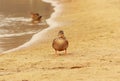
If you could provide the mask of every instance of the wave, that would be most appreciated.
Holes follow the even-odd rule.
[[[41,40],[42,39],[43,39],[45,33],[50,30],[56,27],[59,27],[60,24],[59,23],[55,21],[55,19],[59,14],[62,10],[62,5],[61,4],[57,4],[57,2],[52,0],[48,1],[49,0],[41,0],[47,3],[51,3],[51,4],[54,8],[54,13],[52,13],[51,17],[48,19],[46,21],[49,26],[49,27],[39,32],[32,36],[31,40],[20,46],[14,49],[13,49],[3,52],[3,54],[15,51],[29,46],[36,42],[37,41]]]
[[[27,27],[31,27],[35,25],[43,25],[41,26],[46,25],[48,24],[43,20],[42,21],[42,22],[37,24],[33,24],[29,21],[31,21],[31,18],[19,17],[5,17],[4,15],[0,15],[0,37],[6,37],[21,36],[27,34],[33,34],[38,32],[39,30],[34,31],[36,30],[34,30],[30,32],[28,30],[29,28]],[[25,27],[25,30],[23,31],[19,30],[22,28]],[[16,29],[14,30],[10,32],[11,29]]]
[[[32,20],[30,18],[20,17],[5,17],[2,15],[0,15],[0,27],[9,26],[17,25],[15,24],[18,22],[20,22],[22,24],[28,23]]]
[[[0,35],[0,38],[7,37],[12,37],[21,36],[29,34],[34,34],[38,32],[34,31],[31,31],[29,32],[18,33],[10,34],[6,34]]]
[[[16,22],[17,23],[24,25],[36,25],[31,23],[31,18],[19,17],[5,17],[2,15],[0,15],[0,27],[9,26],[16,26]],[[47,24],[44,18],[43,18],[40,24],[39,22],[37,25],[47,25]]]

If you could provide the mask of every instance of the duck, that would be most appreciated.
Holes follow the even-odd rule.
[[[35,24],[38,23],[40,23],[42,18],[43,17],[38,14],[40,13],[32,13],[31,11],[31,18],[32,18],[31,22]]]
[[[58,36],[54,39],[52,43],[52,47],[54,48],[56,56],[57,54],[57,52],[60,51],[65,51],[65,54],[67,54],[67,50],[69,42],[68,41],[64,35],[64,31],[62,30],[61,29],[58,33]]]

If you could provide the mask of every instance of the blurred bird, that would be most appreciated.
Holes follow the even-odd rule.
[[[36,23],[40,23],[41,21],[42,16],[39,15],[39,13],[32,13],[31,11],[31,15],[32,21],[31,22],[35,24]]]
[[[53,40],[52,46],[55,50],[55,54],[57,54],[57,51],[65,51],[65,54],[67,54],[68,42],[69,41],[65,38],[64,33],[61,29],[58,33],[58,37]]]

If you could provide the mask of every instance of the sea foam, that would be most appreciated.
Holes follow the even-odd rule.
[[[56,23],[55,19],[58,15],[59,17],[60,12],[61,14],[62,8],[62,4],[58,4],[57,1],[58,0],[41,0],[47,3],[52,3],[50,4],[54,7],[54,11],[49,19],[46,20],[46,21],[49,26],[48,28],[44,29],[36,34],[32,36],[34,37],[31,38],[31,40],[24,44],[14,49],[13,49],[3,52],[3,54],[6,53],[12,52],[20,49],[23,48],[27,47],[38,41],[42,40],[43,37],[45,33],[54,28],[59,26],[60,25],[57,21]]]

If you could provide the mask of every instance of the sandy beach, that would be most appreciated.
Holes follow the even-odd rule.
[[[54,21],[58,23],[56,24],[48,22],[51,28],[46,29],[46,30],[41,32],[41,35],[36,35],[35,38],[39,38],[33,44],[29,44],[32,46],[26,47],[25,47],[16,51],[3,54],[0,55],[0,81],[120,81],[120,27],[120,1],[118,0],[65,0],[51,0],[49,1],[53,1],[58,5],[62,5],[62,10],[59,14],[59,15],[54,18]],[[70,41],[69,42],[68,54],[64,56],[64,52],[60,52],[60,56],[56,56],[53,49],[51,45],[53,40],[57,35],[58,30],[64,30],[66,38]],[[56,26],[54,27],[52,29],[52,26]]]

